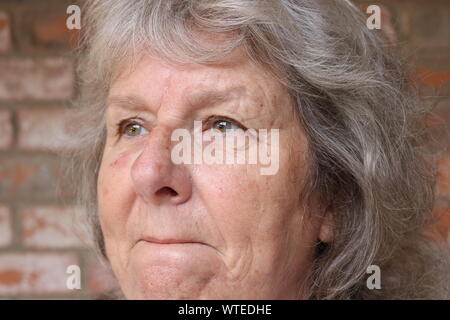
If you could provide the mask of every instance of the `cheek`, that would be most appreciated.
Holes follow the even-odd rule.
[[[102,202],[102,200],[116,197],[121,194],[113,191],[118,191],[126,184],[116,183],[128,175],[129,177],[129,166],[131,161],[129,152],[121,152],[118,156],[108,157],[109,156],[104,157],[100,168],[97,187],[99,202]]]
[[[111,157],[106,154],[100,168],[97,187],[99,215],[101,224],[106,237],[109,234],[117,227],[123,228],[124,223],[114,223],[118,221],[123,222],[126,217],[125,213],[130,212],[126,209],[130,202],[126,199],[130,197],[131,191],[129,168],[131,159],[129,153],[123,152],[116,156]]]
[[[266,204],[267,198],[265,192],[266,182],[261,177],[257,168],[243,165],[226,167],[204,167],[197,171],[197,175],[194,179],[195,186],[208,213],[228,245],[232,243],[233,247],[241,246],[242,242],[246,242],[253,233],[253,228],[261,217],[261,211],[268,206]]]
[[[289,224],[298,224],[304,214],[299,211],[299,203],[298,198],[302,181],[299,177],[304,169],[303,148],[291,153],[289,147],[293,142],[289,135],[280,141],[279,171],[274,175],[261,175],[260,165],[206,166],[198,169],[194,182],[208,211],[213,217],[221,232],[228,242],[246,241],[250,238],[267,238],[274,234],[287,233]]]
[[[128,165],[130,160],[130,156],[129,152],[123,152],[119,154],[119,156],[108,166],[113,170],[120,170],[126,168]]]

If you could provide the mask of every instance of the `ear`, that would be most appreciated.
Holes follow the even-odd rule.
[[[334,239],[334,221],[332,213],[333,212],[327,211],[324,216],[321,223],[319,233],[319,240],[324,243],[331,243]]]

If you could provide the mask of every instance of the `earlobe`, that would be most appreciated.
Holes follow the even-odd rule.
[[[320,228],[319,233],[319,240],[324,243],[331,243],[334,239],[334,221],[333,216],[331,212],[327,212],[323,218]]]

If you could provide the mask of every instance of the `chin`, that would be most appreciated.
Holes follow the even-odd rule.
[[[158,244],[140,241],[130,250],[126,260],[120,259],[120,255],[112,255],[110,259],[114,272],[124,295],[127,299],[136,300],[148,299],[152,300],[189,299],[195,300],[200,299],[210,299],[220,298],[216,290],[212,290],[220,283],[219,279],[224,281],[226,277],[224,263],[216,251],[209,246],[201,244]]]

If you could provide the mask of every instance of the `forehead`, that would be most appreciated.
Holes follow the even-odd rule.
[[[222,61],[212,64],[182,64],[174,63],[153,55],[142,55],[137,62],[124,66],[121,73],[111,86],[110,97],[123,96],[138,96],[146,99],[149,105],[159,105],[167,99],[172,100],[181,99],[185,104],[194,105],[199,105],[207,102],[238,98],[245,98],[263,103],[285,92],[284,88],[272,75],[268,70],[255,63],[244,54],[242,50],[236,50]]]

